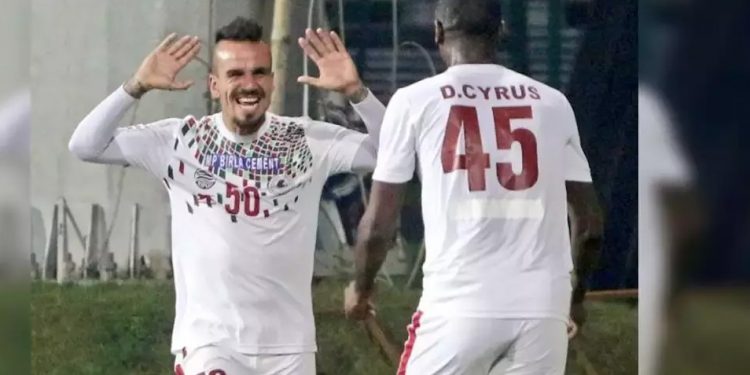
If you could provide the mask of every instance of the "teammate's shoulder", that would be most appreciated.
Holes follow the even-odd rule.
[[[403,87],[397,89],[393,96],[408,99],[413,99],[426,98],[425,93],[430,92],[444,84],[445,78],[445,73],[441,73],[430,77],[428,77]]]

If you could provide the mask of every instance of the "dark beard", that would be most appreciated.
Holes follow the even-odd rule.
[[[264,112],[259,118],[255,119],[249,119],[245,120],[235,119],[235,123],[238,129],[239,135],[246,135],[255,133],[265,121],[266,114]]]

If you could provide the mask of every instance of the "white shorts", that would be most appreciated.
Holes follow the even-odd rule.
[[[556,319],[512,319],[449,317],[437,316],[417,311],[412,318],[412,322],[407,328],[408,336],[397,375],[486,375],[514,374],[552,375],[564,374],[567,356],[568,339],[566,322]]]
[[[191,350],[183,350],[181,354],[176,355],[174,370],[176,375],[303,375],[316,375],[315,353],[305,353],[274,355],[269,354],[257,355],[242,354],[216,346],[206,346]]]

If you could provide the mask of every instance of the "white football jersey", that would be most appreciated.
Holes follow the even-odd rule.
[[[241,136],[227,130],[220,113],[202,118],[168,119],[151,124],[118,129],[118,145],[128,163],[145,169],[160,178],[169,193],[172,217],[172,252],[176,293],[176,311],[171,350],[175,352],[211,344],[250,354],[285,354],[316,351],[311,289],[318,211],[323,184],[330,175],[351,171],[366,135],[334,125],[303,118],[293,118],[267,114],[265,124],[253,136]]]
[[[509,318],[555,318],[567,320],[571,295],[572,260],[568,229],[565,180],[591,182],[589,167],[581,146],[573,110],[562,92],[497,64],[455,65],[443,73],[398,90],[389,103],[382,128],[376,169],[373,176],[374,180],[391,183],[402,183],[411,179],[417,164],[422,186],[422,203],[425,228],[426,254],[423,289],[419,310],[454,316]]]

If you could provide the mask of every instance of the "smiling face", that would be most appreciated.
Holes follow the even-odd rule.
[[[243,134],[251,134],[258,130],[265,119],[265,113],[270,105],[271,96],[274,88],[274,77],[272,71],[271,51],[269,46],[263,42],[221,40],[216,46],[213,58],[213,70],[209,78],[212,97],[220,100],[224,122],[231,129]]]

